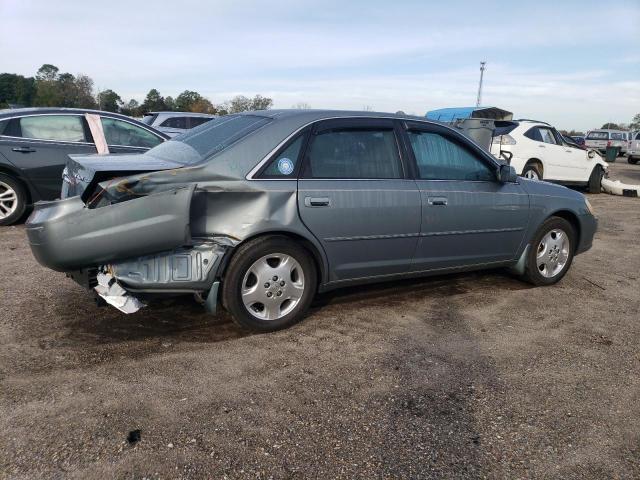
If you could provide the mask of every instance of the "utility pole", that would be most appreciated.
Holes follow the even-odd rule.
[[[480,64],[480,76],[478,92],[477,98],[476,107],[479,107],[481,103],[483,81],[483,79],[484,70],[485,70],[486,61],[481,61]]]

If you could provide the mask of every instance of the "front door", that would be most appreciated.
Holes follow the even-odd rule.
[[[312,134],[304,161],[302,175],[298,182],[298,208],[303,222],[322,244],[328,258],[331,282],[396,274],[409,271],[419,235],[421,205],[420,194],[414,180],[408,178],[399,147],[393,121],[382,119],[342,119],[319,122]]]
[[[441,127],[416,125],[408,130],[408,142],[415,158],[417,183],[421,192],[422,206],[422,220],[419,240],[412,270],[421,271],[446,269],[485,264],[489,265],[513,260],[523,240],[528,220],[529,197],[517,183],[502,183],[497,180],[495,164],[467,146],[460,138]]]

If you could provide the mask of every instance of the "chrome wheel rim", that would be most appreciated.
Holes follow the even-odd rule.
[[[524,177],[528,179],[535,180],[540,180],[540,178],[537,172],[533,169],[529,169],[524,173]]]
[[[569,258],[570,248],[570,243],[567,235],[562,229],[552,229],[543,237],[538,246],[536,260],[538,270],[543,277],[552,278],[562,272],[567,264]]]
[[[18,206],[18,201],[17,194],[13,188],[6,183],[0,181],[0,219],[6,218],[13,214],[16,210]]]
[[[301,300],[304,292],[305,284],[304,272],[298,261],[289,255],[281,253],[274,253],[262,257],[253,263],[244,275],[241,288],[241,296],[243,303],[250,314],[258,319],[271,321],[280,319],[292,311]]]

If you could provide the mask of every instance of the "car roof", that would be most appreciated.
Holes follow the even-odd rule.
[[[207,117],[216,118],[217,116],[212,114],[208,114],[195,112],[168,111],[154,111],[152,112],[148,112],[143,115],[146,116],[154,115],[173,116],[179,116],[200,117]]]
[[[64,114],[82,114],[89,113],[98,114],[104,116],[111,116],[129,120],[136,120],[118,113],[98,110],[94,109],[70,108],[54,107],[28,107],[30,108],[4,109],[0,110],[0,119],[5,118],[10,118],[18,116],[40,114],[53,114],[57,113]]]

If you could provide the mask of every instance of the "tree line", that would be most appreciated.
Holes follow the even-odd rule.
[[[93,79],[83,74],[74,75],[67,72],[61,73],[57,66],[49,64],[43,64],[33,78],[11,73],[0,73],[0,108],[15,107],[52,107],[91,108],[120,113],[135,117],[151,111],[185,111],[221,115],[251,110],[265,110],[272,107],[273,99],[259,95],[250,98],[240,95],[220,104],[214,104],[207,98],[195,91],[185,90],[175,98],[169,96],[163,97],[155,87],[149,91],[141,104],[134,99],[124,100],[115,91],[108,89],[95,92]]]

